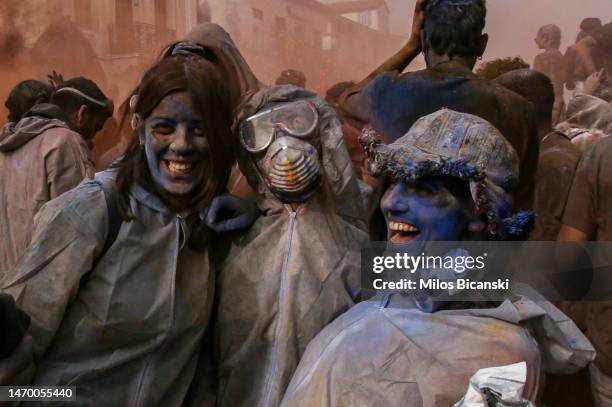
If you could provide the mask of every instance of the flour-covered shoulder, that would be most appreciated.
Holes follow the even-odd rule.
[[[95,181],[85,181],[74,189],[45,204],[38,213],[35,222],[35,230],[31,243],[13,269],[6,274],[4,280],[0,284],[1,290],[12,295],[17,303],[32,319],[30,331],[34,339],[35,354],[42,355],[51,342],[62,319],[67,306],[77,294],[81,278],[91,270],[96,258],[103,249],[107,227],[107,212],[105,196],[101,185]]]

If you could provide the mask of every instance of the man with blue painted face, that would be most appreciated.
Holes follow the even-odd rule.
[[[219,267],[216,284],[216,308],[214,316],[212,354],[216,360],[217,374],[216,405],[273,407],[278,405],[296,367],[309,341],[333,319],[351,307],[360,298],[359,247],[368,240],[364,211],[361,204],[359,188],[343,138],[341,127],[333,109],[314,93],[294,86],[279,86],[259,90],[237,112],[236,144],[240,169],[257,195],[256,201],[263,215],[244,234],[233,236],[226,259]]]
[[[284,397],[281,406],[359,406],[448,407],[459,401],[467,389],[471,377],[480,369],[523,363],[524,385],[521,398],[535,402],[542,386],[541,377],[544,369],[571,372],[587,364],[593,357],[593,349],[578,329],[559,311],[530,289],[530,295],[537,297],[537,303],[525,295],[511,296],[500,302],[451,302],[416,297],[401,291],[381,292],[372,299],[358,304],[329,325],[309,344]],[[388,250],[394,251],[401,245],[409,250],[428,241],[500,240],[524,238],[532,219],[531,213],[513,213],[511,193],[518,179],[518,157],[513,148],[491,124],[475,116],[444,109],[420,119],[405,136],[388,145],[382,144],[372,130],[365,130],[361,140],[368,155],[370,172],[389,180],[380,205],[387,224]]]
[[[487,34],[483,34],[486,15],[485,0],[418,0],[416,6],[410,39],[402,49],[354,87],[344,92],[340,99],[340,107],[350,116],[372,126],[386,142],[391,142],[404,135],[419,118],[445,107],[457,111],[472,114],[491,122],[512,145],[518,154],[520,170],[519,185],[514,192],[515,209],[531,209],[534,191],[534,178],[538,157],[538,140],[534,114],[528,102],[512,92],[486,79],[478,77],[472,72],[476,62],[484,54],[488,40]],[[427,69],[415,72],[401,73],[420,52],[424,53]]]

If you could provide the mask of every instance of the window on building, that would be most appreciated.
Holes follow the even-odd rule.
[[[371,24],[371,12],[369,11],[365,11],[367,12],[360,12],[358,15],[358,22],[363,25],[368,26],[372,25]]]
[[[75,18],[76,24],[82,27],[87,28],[92,28],[92,0],[74,0]]]
[[[262,10],[256,8],[252,8],[252,14],[255,19],[263,21],[264,19],[264,14]]]
[[[281,31],[282,32],[286,31],[286,22],[285,18],[276,16],[278,17],[275,18],[276,27],[277,31]]]
[[[159,28],[167,28],[167,7],[166,0],[155,0],[154,6],[155,14],[155,26]]]

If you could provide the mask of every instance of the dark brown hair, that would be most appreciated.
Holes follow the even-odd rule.
[[[476,75],[487,79],[492,80],[505,73],[520,69],[529,68],[529,65],[519,56],[515,57],[510,57],[497,59],[485,62],[478,66],[475,71]]]
[[[146,73],[137,89],[137,102],[133,109],[142,119],[139,127],[134,130],[123,157],[116,165],[118,169],[117,182],[117,196],[120,213],[125,220],[133,220],[129,202],[129,193],[131,186],[135,183],[153,193],[156,189],[148,168],[144,150],[140,147],[139,136],[144,130],[144,120],[148,117],[163,98],[172,93],[185,91],[189,93],[194,108],[200,115],[209,144],[210,152],[206,180],[190,200],[190,207],[200,209],[208,206],[213,198],[225,190],[234,159],[231,128],[232,120],[231,104],[229,92],[217,68],[210,62],[198,56],[173,56],[161,60]]]
[[[241,101],[242,93],[240,76],[226,54],[220,49],[210,46],[204,46],[197,44],[201,49],[194,51],[193,56],[205,59],[214,65],[217,69],[219,73],[224,79],[228,92],[231,104],[232,114],[237,106]],[[177,41],[169,45],[160,53],[159,58],[160,61],[164,59],[173,57],[173,52],[177,45],[185,43],[185,41]]]
[[[553,108],[555,100],[554,87],[549,77],[542,73],[529,69],[519,69],[508,72],[497,77],[495,82],[516,93],[523,97],[528,101],[532,103],[535,109],[537,119],[539,123],[551,123]]]
[[[469,57],[476,56],[480,44],[480,40],[485,23],[487,13],[485,0],[428,0],[426,7],[426,16],[423,29],[427,43],[438,55],[459,56]]]

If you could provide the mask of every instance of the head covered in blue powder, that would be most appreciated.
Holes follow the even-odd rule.
[[[450,241],[491,239],[504,240],[508,239],[517,240],[525,238],[533,221],[533,214],[529,212],[512,213],[512,202],[511,193],[517,184],[518,176],[518,156],[510,144],[492,124],[478,117],[446,109],[442,109],[417,121],[406,135],[389,145],[381,144],[373,130],[365,129],[360,141],[367,152],[370,172],[376,176],[385,175],[392,181],[381,201],[381,208],[387,222],[388,240],[392,243],[403,244],[413,240],[428,241]]]

